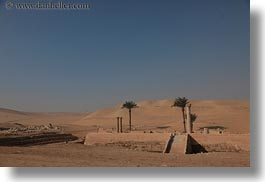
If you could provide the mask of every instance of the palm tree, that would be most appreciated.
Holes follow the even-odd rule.
[[[122,109],[125,108],[129,110],[129,130],[131,131],[132,130],[131,119],[131,111],[133,108],[137,108],[138,107],[136,103],[132,101],[127,101],[122,105]]]
[[[174,107],[180,107],[182,110],[183,123],[184,129],[184,133],[186,133],[185,117],[185,108],[188,103],[189,103],[187,98],[183,97],[179,97],[177,98],[176,98],[173,105],[171,106]]]
[[[198,116],[199,115],[193,114],[191,112],[190,118],[191,116],[191,128],[192,126],[191,131],[193,131],[193,124],[196,120]]]
[[[198,116],[196,114],[192,114],[190,115],[191,117],[191,121],[192,123],[196,121],[194,120],[196,120]]]

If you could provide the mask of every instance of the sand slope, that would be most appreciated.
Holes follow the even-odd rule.
[[[0,124],[11,123],[18,123],[28,125],[39,125],[43,124],[45,125],[50,123],[55,124],[71,124],[75,121],[85,116],[87,114],[85,113],[62,113],[64,112],[58,113],[46,113],[28,112],[24,112],[7,109],[0,108]]]
[[[121,105],[115,106],[117,107],[103,109],[90,113],[38,113],[22,112],[5,109],[0,109],[0,124],[9,123],[18,123],[28,125],[35,125],[48,124],[50,123],[60,125],[77,125],[84,128],[90,127],[95,128],[99,127],[108,128],[116,128],[116,117],[121,116],[123,117],[123,124],[125,129],[128,128],[128,109],[121,109]],[[250,110],[249,105],[249,101],[191,101],[192,105],[192,112],[197,114],[198,118],[194,124],[194,129],[198,130],[202,127],[210,126],[215,127],[224,127],[227,132],[234,133],[249,133]],[[155,101],[145,101],[137,103],[140,108],[133,109],[132,114],[132,126],[138,130],[144,130],[148,129],[153,130],[158,130],[160,129],[172,131],[173,130],[182,131],[183,127],[182,122],[182,117],[180,108],[172,108],[173,100],[159,100]]]
[[[194,130],[199,130],[199,128],[207,126],[218,127],[224,127],[227,132],[234,133],[249,133],[249,120],[250,114],[249,105],[249,101],[191,101],[192,105],[192,112],[197,114],[198,117],[194,125]],[[181,132],[183,127],[182,122],[182,117],[180,108],[172,108],[173,100],[158,100],[156,101],[145,101],[137,103],[139,107],[133,110],[132,115],[133,124],[135,128],[140,129],[155,129],[164,128],[173,129]],[[111,108],[102,109],[87,115],[87,116],[76,122],[74,124],[80,125],[93,126],[97,126],[107,128],[116,128],[116,116],[122,116],[124,121],[124,127],[127,127],[128,123],[128,110],[124,109],[121,109],[121,105]]]

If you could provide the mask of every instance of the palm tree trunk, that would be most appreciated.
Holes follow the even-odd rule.
[[[182,108],[182,113],[183,119],[184,133],[186,133],[186,129],[185,116],[185,110],[186,109]]]
[[[129,109],[129,130],[132,131],[131,120],[131,109]]]

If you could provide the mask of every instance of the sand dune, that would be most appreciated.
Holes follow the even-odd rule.
[[[27,125],[31,125],[50,124],[48,123],[57,124],[71,124],[75,121],[85,116],[87,114],[85,113],[65,113],[61,112],[47,113],[28,112],[24,112],[7,109],[0,108],[0,124],[11,123],[18,123]]]
[[[192,112],[197,114],[198,118],[194,124],[194,129],[198,130],[202,127],[210,126],[215,127],[217,126],[224,127],[227,132],[234,133],[249,133],[249,101],[191,101],[192,105]],[[158,100],[156,101],[145,101],[137,103],[140,108],[133,109],[132,115],[133,123],[134,127],[138,129],[158,129],[159,127],[173,129],[178,131],[182,131],[182,119],[181,110],[178,108],[172,108],[173,100]],[[128,111],[125,109],[121,109],[121,105],[111,108],[102,109],[87,115],[87,116],[76,122],[73,124],[91,126],[95,125],[100,127],[109,128],[115,128],[116,124],[116,117],[121,116],[124,118],[124,124],[126,128],[128,117]]]
[[[58,144],[53,144],[30,147],[0,147],[0,157],[1,161],[0,166],[162,166],[249,166],[250,157],[249,152],[212,152],[205,154],[175,156],[175,154],[162,155],[158,153],[130,150],[116,146],[87,146],[80,143],[60,143]],[[121,105],[118,106],[111,108],[102,109],[92,113],[38,113],[22,112],[5,109],[0,109],[0,128],[11,127],[19,125],[45,125],[50,123],[61,126],[67,132],[82,139],[88,132],[95,132],[98,126],[108,129],[116,128],[116,116],[123,116],[124,128],[128,128],[128,111],[125,109],[121,109]],[[197,114],[198,118],[193,126],[196,132],[202,127],[210,126],[215,127],[224,127],[226,133],[249,133],[249,122],[250,110],[248,101],[191,101],[192,105],[192,112]],[[133,110],[133,127],[137,130],[159,130],[172,132],[173,130],[182,131],[182,120],[180,108],[171,108],[173,100],[159,100],[157,101],[145,101],[137,103],[140,107]]]
[[[0,123],[8,122],[17,121],[28,118],[28,117],[27,113],[13,110],[9,109],[0,108]]]
[[[116,117],[123,117],[124,128],[128,128],[128,109],[121,109],[121,104],[115,107],[102,109],[95,112],[89,113],[39,113],[23,112],[6,109],[0,109],[0,123],[18,123],[28,125],[50,124],[49,123],[60,125],[71,125],[73,126],[78,125],[85,128],[90,127],[96,128],[97,127],[102,127],[108,129],[116,127]],[[194,130],[197,131],[202,127],[210,126],[215,127],[219,126],[225,128],[225,131],[232,133],[249,133],[249,126],[250,116],[249,101],[191,101],[192,105],[192,112],[197,114],[198,118],[194,124]],[[148,129],[153,130],[159,130],[159,128],[167,129],[170,131],[174,130],[178,131],[182,131],[182,117],[180,108],[172,108],[171,106],[174,100],[155,100],[151,101],[145,101],[137,103],[140,108],[133,109],[132,114],[132,126],[138,130],[144,130]]]

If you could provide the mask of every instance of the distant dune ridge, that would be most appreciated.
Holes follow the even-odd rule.
[[[5,123],[18,123],[26,125],[45,125],[50,123],[55,124],[70,124],[77,120],[84,117],[87,113],[67,113],[57,112],[53,113],[37,112],[25,112],[17,111],[9,109],[0,108],[0,127],[1,125],[3,126],[7,124]]]
[[[101,109],[91,113],[37,113],[23,112],[6,109],[0,109],[0,123],[19,123],[29,125],[50,124],[48,123],[63,125],[76,125],[90,127],[90,126],[97,127],[102,127],[107,129],[116,128],[116,117],[123,117],[123,122],[125,130],[128,126],[128,109],[121,109],[122,103],[120,105],[110,108]],[[194,130],[198,130],[202,127],[210,126],[211,127],[224,127],[227,132],[234,133],[249,133],[250,112],[249,101],[214,101],[189,101],[192,105],[192,113],[195,113],[199,116],[194,124]],[[167,128],[173,129],[177,131],[182,131],[183,127],[182,122],[182,117],[180,108],[171,107],[173,100],[154,100],[150,101],[137,102],[138,108],[132,110],[132,122],[133,128],[136,128],[140,130],[148,129]]]
[[[0,123],[6,122],[19,120],[27,118],[27,113],[13,110],[9,109],[0,108]]]
[[[111,136],[110,141],[113,142],[113,136],[118,136],[107,133],[95,133],[100,126],[108,131],[115,130],[117,122],[116,117],[123,117],[123,131],[129,128],[128,123],[128,109],[121,109],[122,103],[114,107],[102,109],[91,113],[42,113],[22,112],[5,109],[0,109],[0,130],[2,139],[2,145],[10,144],[10,139],[5,140],[6,134],[10,128],[46,128],[52,125],[52,128],[59,128],[59,135],[48,132],[57,130],[49,129],[47,134],[23,138],[19,140],[11,139],[12,145],[29,144],[40,144],[65,141],[65,137],[69,137],[75,139],[80,139],[74,142],[58,143],[46,145],[38,145],[30,147],[13,147],[0,146],[0,156],[1,166],[65,166],[137,166],[216,166],[234,166],[238,167],[246,166],[250,166],[249,142],[250,108],[249,101],[190,101],[192,105],[192,113],[196,113],[198,117],[194,124],[194,129],[197,133],[202,127],[223,128],[226,132],[222,135],[217,135],[215,131],[211,134],[207,135],[201,134],[192,134],[196,141],[205,146],[207,150],[214,151],[206,154],[189,155],[177,154],[177,158],[175,154],[164,155],[161,159],[161,154],[156,151],[163,151],[165,144],[147,141],[138,143],[134,141],[129,141],[126,145],[119,143],[112,145],[108,144],[104,145],[83,145],[82,142],[85,136],[95,136],[97,140],[102,140],[106,136]],[[176,131],[183,132],[183,127],[181,109],[171,107],[175,100],[155,100],[153,101],[145,101],[136,103],[139,107],[132,110],[132,128],[141,133],[131,133],[132,138],[142,137],[144,134],[142,131],[150,132],[149,136],[153,138],[158,136],[161,142],[161,133],[153,134],[156,132],[162,132],[168,137],[170,133]],[[120,135],[124,141],[128,141],[128,134],[122,134]],[[146,152],[153,150],[157,152]],[[89,138],[94,142],[96,140]]]
[[[215,101],[212,100],[208,101],[189,101],[192,105],[192,113],[195,113],[199,116],[194,124],[194,130],[198,130],[199,128],[208,126],[215,127],[221,127],[225,128],[227,132],[234,133],[249,133],[249,123],[250,119],[249,106],[249,101]],[[140,107],[132,110],[132,123],[135,128],[146,128],[169,127],[173,128],[178,131],[182,131],[182,117],[181,113],[180,108],[175,108],[171,107],[173,100],[155,100],[151,101],[146,101],[136,103]],[[123,117],[125,128],[128,123],[128,111],[125,109],[121,109],[121,105],[115,106],[117,107],[103,109],[89,114],[80,120],[73,123],[80,125],[95,125],[100,127],[111,128],[116,126],[116,117]]]

